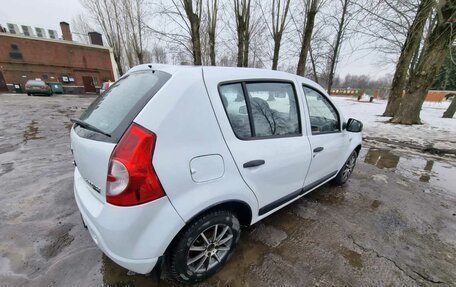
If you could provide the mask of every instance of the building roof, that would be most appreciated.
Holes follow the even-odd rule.
[[[56,43],[64,44],[83,47],[100,49],[111,50],[111,49],[112,48],[99,45],[87,44],[82,43],[73,41],[62,40],[58,39],[45,38],[29,36],[20,35],[16,34],[4,33],[0,33],[0,36],[4,36],[8,37],[19,38],[30,40],[42,41]]]

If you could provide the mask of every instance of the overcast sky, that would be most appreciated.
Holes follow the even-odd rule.
[[[59,22],[64,21],[71,24],[73,18],[83,11],[83,8],[78,0],[0,0],[0,23],[3,27],[7,23],[14,23],[20,25],[26,25],[34,27],[39,27],[47,29],[56,29],[60,36],[61,32]],[[376,53],[365,51],[358,51],[348,56],[343,57],[338,66],[336,73],[343,77],[348,73],[357,75],[362,74],[367,74],[374,78],[380,77],[387,73],[391,73],[395,70],[393,65],[385,66],[379,66],[378,56]],[[345,47],[345,55],[348,51],[348,47]]]

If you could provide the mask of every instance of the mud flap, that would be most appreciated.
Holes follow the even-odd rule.
[[[79,215],[81,216],[81,220],[83,225],[85,229],[87,229],[87,225],[86,225],[82,216],[83,215]]]

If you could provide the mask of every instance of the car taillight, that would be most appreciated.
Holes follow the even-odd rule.
[[[164,191],[152,164],[153,153],[156,141],[156,135],[152,132],[134,123],[128,129],[119,142],[112,153],[108,169],[106,195],[107,202],[114,205],[123,206],[130,206],[145,203],[161,197],[165,195]]]

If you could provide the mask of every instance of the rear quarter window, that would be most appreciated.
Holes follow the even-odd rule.
[[[81,120],[111,135],[111,138],[99,135],[90,138],[104,141],[117,142],[128,127],[137,115],[147,103],[166,82],[172,75],[159,71],[146,70],[132,73],[123,77],[111,85],[109,89],[95,100],[80,117]],[[81,136],[87,132],[81,133],[77,133]]]

